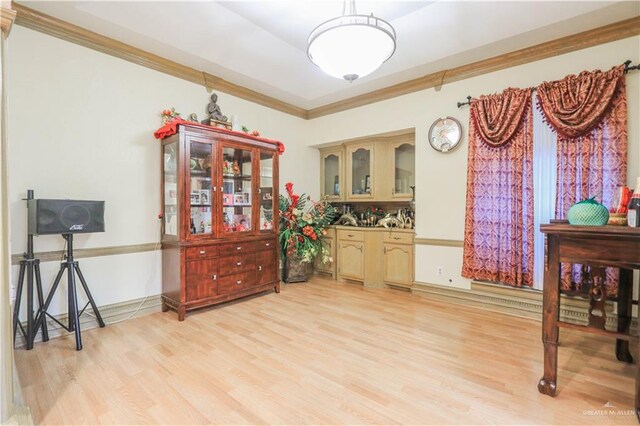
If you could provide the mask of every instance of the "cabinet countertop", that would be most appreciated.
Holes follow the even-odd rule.
[[[378,232],[403,233],[409,233],[414,234],[416,230],[412,229],[396,228],[372,227],[368,227],[337,225],[332,225],[327,228],[339,230],[357,231]]]

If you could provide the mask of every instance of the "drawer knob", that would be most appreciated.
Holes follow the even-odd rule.
[[[262,271],[262,266],[258,266],[258,271]]]
[[[237,246],[236,249],[237,251],[238,249],[238,251],[242,249],[242,247],[241,246]]]
[[[217,280],[217,275],[215,274],[213,275],[212,276],[212,280]]]
[[[265,246],[268,247],[270,246],[270,243],[266,243]]]
[[[243,282],[240,280],[239,280],[235,283],[239,285]]]
[[[242,262],[237,262],[236,264],[237,266],[241,266],[242,264]]]
[[[206,254],[206,250],[200,250],[200,252],[199,252],[201,255]]]
[[[348,234],[348,237],[354,237],[354,235],[352,234]]]
[[[394,240],[398,240],[401,238],[399,237],[393,237]]]

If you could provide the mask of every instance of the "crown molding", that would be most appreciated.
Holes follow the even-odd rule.
[[[13,7],[17,14],[16,23],[21,26],[113,56],[146,67],[201,85],[209,89],[214,89],[295,116],[307,119],[307,110],[282,101],[225,80],[220,77],[192,68],[99,34],[78,26],[48,15],[14,2]]]
[[[17,13],[15,10],[8,8],[0,8],[0,24],[1,30],[5,37],[8,37],[9,34],[14,21],[15,21]]]
[[[201,85],[209,89],[214,89],[304,119],[312,119],[363,106],[415,92],[474,77],[515,66],[638,35],[640,34],[640,16],[504,54],[454,68],[431,73],[422,77],[308,110],[225,80],[220,77],[186,66],[45,14],[14,2],[12,11],[16,24],[86,47]],[[5,31],[5,9],[2,9],[2,30]]]
[[[308,120],[385,100],[418,91],[434,87],[438,88],[445,84],[462,80],[559,55],[634,36],[640,34],[640,16],[583,32],[525,48],[454,68],[429,74],[422,77],[316,108],[308,110]]]

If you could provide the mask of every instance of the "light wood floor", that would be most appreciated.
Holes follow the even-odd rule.
[[[634,367],[616,361],[610,339],[561,330],[558,395],[555,399],[538,393],[536,386],[542,372],[541,323],[484,311],[430,301],[426,298],[392,290],[371,289],[315,278],[309,283],[284,285],[281,295],[271,294],[190,314],[185,322],[179,323],[174,312],[159,313],[83,333],[84,351],[75,352],[72,335],[36,345],[33,351],[16,350],[16,360],[25,396],[36,422],[54,424],[522,424],[637,424],[633,412]],[[616,408],[602,408],[608,402]],[[611,409],[616,415],[603,415]]]

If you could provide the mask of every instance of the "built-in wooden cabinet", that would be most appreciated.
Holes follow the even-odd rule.
[[[176,134],[162,140],[162,196],[163,202],[162,253],[162,299],[163,311],[173,309],[177,311],[179,320],[184,320],[187,311],[272,289],[279,292],[277,227],[278,223],[278,163],[277,146],[269,141],[211,128],[180,124]]]
[[[314,261],[314,270],[318,273],[331,275],[335,280],[336,276],[336,230],[332,228],[326,229],[327,234],[321,237],[322,244],[329,252],[329,259],[327,262],[323,262],[321,254],[317,256]]]
[[[415,186],[415,135],[412,131],[396,132],[388,136],[375,136],[345,143],[320,150],[321,188],[321,195],[325,196],[336,201],[356,202],[361,201],[409,201],[412,197],[411,186]]]
[[[383,234],[383,279],[386,284],[393,286],[409,287],[413,284],[414,257],[413,234],[405,233],[391,232]]]
[[[404,229],[364,228],[336,226],[337,250],[336,256],[337,264],[337,279],[362,282],[366,287],[383,287],[387,286],[400,287],[410,287],[413,282],[414,259],[413,254],[413,231]]]
[[[321,178],[321,196],[337,201],[344,199],[345,176],[344,171],[344,151],[341,147],[325,149],[321,151]]]

